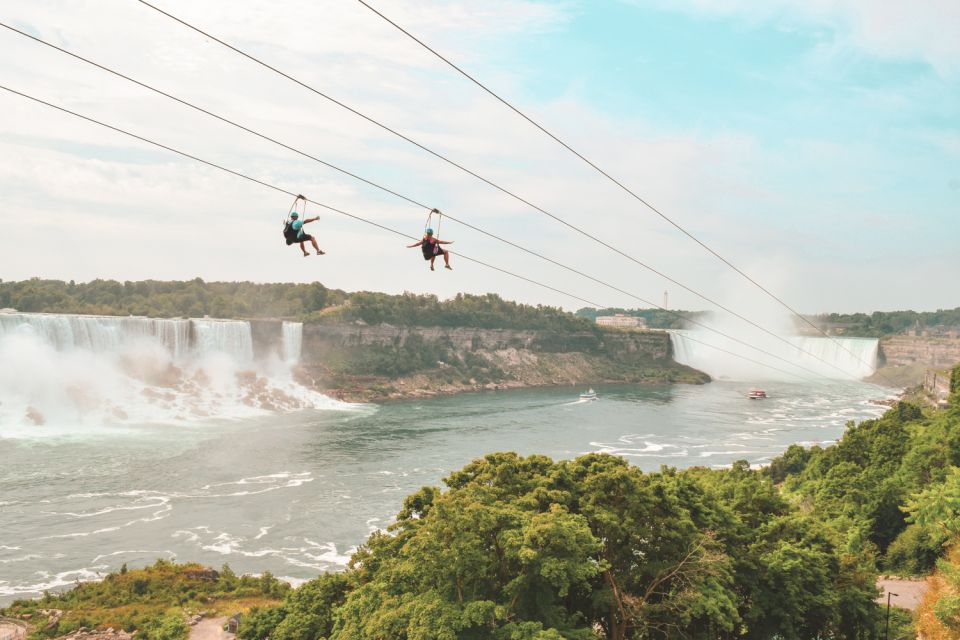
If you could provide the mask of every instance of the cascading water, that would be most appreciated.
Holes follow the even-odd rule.
[[[672,331],[670,335],[675,361],[703,371],[715,378],[741,380],[792,379],[787,375],[767,367],[746,361],[706,345],[720,348],[810,379],[815,373],[823,377],[838,379],[863,378],[874,373],[877,366],[878,340],[861,338],[827,338],[794,336],[787,339],[794,347],[764,335],[762,340],[752,342],[758,347],[806,369],[792,367],[788,363],[747,348],[718,334],[699,331]]]
[[[253,348],[252,337],[249,323],[243,321],[202,319],[189,321],[193,324],[195,352],[201,356],[217,353],[227,353],[237,362],[241,364],[249,364],[253,359]]]
[[[282,323],[282,366],[275,356],[262,362],[255,361],[250,323],[244,321],[205,319],[166,319],[48,314],[0,313],[0,438],[9,429],[44,427],[49,432],[81,426],[121,423],[179,423],[214,417],[235,418],[271,411],[284,411],[308,408],[341,408],[345,406],[296,383],[290,369],[299,359],[302,340],[302,324]]]
[[[282,354],[285,362],[291,365],[298,363],[300,359],[302,350],[302,343],[303,327],[302,323],[286,322],[282,322]]]
[[[158,319],[135,317],[83,316],[75,315],[2,313],[0,317],[0,339],[16,332],[22,335],[32,333],[44,342],[61,351],[79,348],[97,352],[116,351],[136,341],[148,338],[156,338],[177,359],[187,355],[191,334],[191,320],[182,319]]]

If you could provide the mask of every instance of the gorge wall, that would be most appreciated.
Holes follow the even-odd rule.
[[[405,328],[385,324],[372,326],[362,325],[314,325],[304,326],[303,353],[305,360],[315,357],[331,347],[350,347],[363,345],[398,346],[409,336],[416,335],[428,341],[444,341],[457,350],[493,350],[520,349],[547,352],[585,352],[618,351],[641,354],[656,360],[669,360],[672,355],[669,333],[659,331],[610,331],[599,334],[592,332],[566,333],[538,331],[465,328],[422,327]]]
[[[960,338],[931,336],[897,335],[881,340],[880,350],[886,366],[904,366],[921,365],[932,368],[951,367],[960,362]]]
[[[399,327],[383,324],[379,325],[304,325],[301,371],[316,386],[347,400],[378,400],[531,386],[593,384],[608,382],[641,383],[708,382],[709,376],[673,361],[669,334],[657,331],[601,331],[567,332],[431,327]]]

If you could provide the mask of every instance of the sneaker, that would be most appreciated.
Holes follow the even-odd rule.
[[[452,270],[452,267],[449,265],[445,265],[445,268],[448,270]]]

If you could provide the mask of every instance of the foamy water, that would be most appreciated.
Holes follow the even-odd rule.
[[[0,437],[41,437],[131,433],[125,427],[147,423],[190,424],[206,418],[233,419],[306,409],[346,410],[350,407],[296,383],[294,373],[302,343],[302,324],[283,322],[279,349],[255,360],[250,326],[248,322],[205,319],[156,319],[14,313],[0,315]]]

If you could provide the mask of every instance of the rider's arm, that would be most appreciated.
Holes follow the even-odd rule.
[[[407,248],[413,248],[419,246],[420,246],[423,244],[423,240],[422,240],[410,245],[407,245]]]

